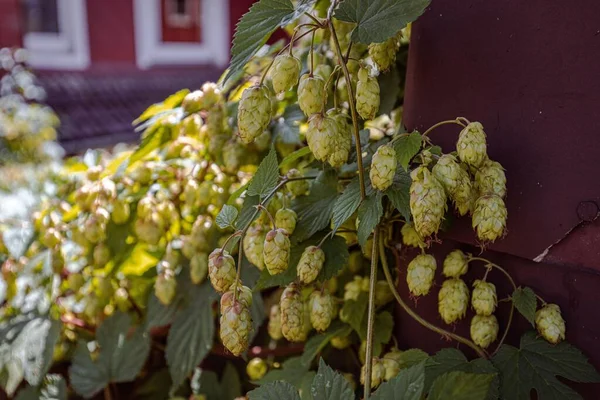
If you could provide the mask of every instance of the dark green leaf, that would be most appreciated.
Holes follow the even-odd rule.
[[[336,232],[357,210],[361,201],[359,177],[356,177],[348,184],[341,195],[336,200],[333,211],[333,231]]]
[[[338,321],[333,323],[328,330],[320,334],[313,336],[305,342],[304,352],[301,358],[303,364],[309,367],[313,360],[330,341],[333,337],[338,336],[345,337],[351,333],[351,327]]]
[[[447,399],[460,400],[486,400],[491,384],[495,374],[475,374],[458,371],[454,371],[445,374],[437,378],[433,384],[432,388],[428,397],[429,400],[443,400]]]
[[[311,154],[310,148],[308,147],[303,147],[300,149],[295,151],[287,156],[280,162],[279,167],[282,168],[287,165],[292,163],[298,159],[307,155]]]
[[[299,133],[300,133],[299,124],[305,117],[303,113],[297,104],[293,104],[286,108],[282,117],[277,120],[274,127],[274,132],[276,136],[276,140],[278,139],[287,144],[301,144]]]
[[[253,292],[252,301],[251,312],[253,331],[250,342],[252,342],[258,331],[265,319],[266,315],[264,303],[261,295],[259,291]]]
[[[417,364],[428,359],[429,355],[421,349],[415,348],[414,349],[410,349],[402,352],[398,357],[398,362],[402,368],[407,368]]]
[[[380,106],[378,112],[379,115],[386,114],[390,114],[395,107],[400,95],[402,86],[401,85],[400,75],[397,68],[393,67],[390,70],[383,74],[379,74],[378,80],[380,91]]]
[[[63,377],[58,374],[49,374],[45,376],[43,383],[40,387],[36,387],[30,386],[23,390],[19,391],[16,400],[67,400],[67,386]]]
[[[270,194],[277,185],[279,177],[279,171],[277,158],[277,154],[274,148],[271,149],[267,156],[263,159],[249,185],[247,191],[247,196],[252,196],[257,195],[263,198]]]
[[[256,205],[260,204],[260,199],[258,195],[254,196],[246,196],[244,199],[244,203],[240,212],[237,220],[235,224],[236,229],[244,229],[246,225],[253,221],[256,210]]]
[[[173,320],[177,311],[182,298],[182,296],[177,296],[171,304],[167,306],[161,303],[152,291],[149,295],[147,310],[145,321],[145,329],[148,330],[157,327],[169,325]]]
[[[370,236],[373,232],[383,214],[382,197],[381,193],[377,191],[377,193],[369,197],[362,203],[358,209],[358,240],[360,245],[364,246]]]
[[[399,163],[404,169],[406,171],[408,170],[408,166],[411,160],[419,151],[421,147],[422,141],[422,136],[417,132],[413,132],[413,133],[403,136],[394,142],[394,148],[396,152],[396,157]]]
[[[349,324],[355,331],[360,332],[363,330],[363,320],[366,324],[366,317],[368,301],[368,293],[364,292],[361,292],[356,300],[351,299],[344,301],[344,304],[340,312],[340,319]]]
[[[358,42],[366,44],[383,42],[394,35],[409,23],[416,20],[424,11],[429,4],[431,0],[373,0],[369,1],[357,0],[344,0],[335,12],[335,17],[343,21],[358,23],[352,34],[352,40]]]
[[[522,336],[519,349],[509,345],[503,345],[492,360],[494,364],[501,373],[501,392],[502,398],[514,400],[525,400],[530,398],[530,391],[535,388],[539,399],[582,399],[577,393],[559,380],[555,376],[560,376],[566,379],[577,382],[595,383],[600,382],[600,377],[593,366],[589,364],[585,356],[576,348],[567,342],[563,342],[557,345],[551,345],[541,338],[537,338],[535,332],[529,332]]]
[[[387,311],[385,311],[380,313],[376,314],[374,322],[373,349],[373,354],[378,357],[381,352],[384,344],[388,343],[391,338],[394,323],[392,315]],[[364,318],[359,331],[357,331],[362,340],[366,340],[367,334],[367,318]]]
[[[528,287],[518,287],[513,293],[511,297],[513,303],[517,310],[530,322],[532,326],[535,326],[535,316],[537,305],[537,299],[535,293]]]
[[[233,206],[225,204],[221,210],[218,214],[215,221],[220,228],[224,229],[233,225],[238,215],[238,209]]]
[[[193,393],[203,395],[208,399],[222,400],[226,400],[223,392],[223,388],[219,382],[217,374],[215,372],[196,368],[191,381],[191,385]]]
[[[382,384],[372,397],[373,400],[420,400],[422,397],[424,389],[425,373],[425,360],[408,368],[401,370],[399,374],[386,383]]]
[[[300,387],[300,395],[302,400],[314,400],[314,399],[311,393],[311,388],[313,380],[316,375],[316,371],[308,371],[303,377]]]
[[[237,398],[242,395],[242,390],[240,378],[238,373],[233,364],[227,363],[223,372],[223,376],[221,382],[221,386],[223,389],[224,395],[224,399],[233,399]]]
[[[248,181],[247,183],[241,186],[234,192],[230,195],[227,201],[227,205],[231,205],[235,204],[239,197],[246,191],[248,186],[249,186],[250,182]]]
[[[325,364],[322,357],[319,362],[319,368],[311,387],[311,393],[314,399],[325,400],[347,400],[355,398],[353,391],[348,380]]]
[[[172,384],[169,372],[167,368],[163,368],[149,375],[142,381],[137,384],[134,400],[163,400],[169,398],[169,390]]]
[[[166,98],[163,102],[153,104],[144,111],[132,124],[136,125],[156,115],[172,109],[181,105],[182,102],[185,97],[190,91],[189,89],[183,89]]]
[[[309,367],[302,363],[301,357],[292,357],[283,362],[281,369],[272,369],[261,379],[255,383],[262,385],[273,382],[280,381],[285,381],[290,383],[299,389],[302,383],[303,376],[308,372]]]
[[[289,383],[284,381],[277,381],[275,382],[271,382],[261,386],[258,388],[251,391],[247,394],[249,400],[301,400],[297,389]]]
[[[79,341],[71,361],[71,365],[69,369],[69,373],[70,383],[75,392],[86,398],[92,397],[99,392],[110,383],[110,372],[107,365],[96,363],[91,359],[90,353],[85,342]]]
[[[348,247],[343,237],[337,235],[332,238],[329,238],[320,246],[325,254],[325,261],[322,269],[317,278],[318,281],[323,282],[337,275],[347,264],[349,257]]]
[[[386,190],[385,194],[389,199],[394,207],[400,212],[406,221],[411,221],[410,200],[409,192],[412,181],[409,174],[404,170],[399,168],[395,175],[393,184]]]

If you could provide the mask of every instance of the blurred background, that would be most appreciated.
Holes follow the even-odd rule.
[[[149,104],[160,101],[181,88],[198,88],[205,80],[215,80],[228,65],[231,39],[236,23],[252,4],[254,0],[0,0],[0,48],[24,48],[28,65],[38,78],[37,83],[42,90],[32,94],[34,100],[47,104],[55,110],[61,122],[57,138],[68,154],[77,153],[91,147],[106,147],[121,142],[133,142],[140,136],[133,131],[131,123]]]

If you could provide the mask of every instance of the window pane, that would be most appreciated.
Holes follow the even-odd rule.
[[[25,21],[25,32],[35,32],[58,33],[59,31],[57,0],[21,0],[23,7],[23,13]]]

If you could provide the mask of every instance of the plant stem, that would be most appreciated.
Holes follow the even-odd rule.
[[[377,277],[378,256],[379,252],[375,243],[379,241],[384,242],[379,239],[379,227],[377,226],[374,231],[373,240],[374,245],[372,251],[371,257],[370,284],[369,290],[368,313],[367,338],[366,353],[365,360],[366,364],[364,392],[364,400],[369,399],[371,391],[372,358],[374,326],[375,304],[374,298],[375,294],[375,285]]]
[[[355,143],[357,159],[357,164],[359,175],[361,200],[365,200],[366,196],[365,174],[363,166],[362,153],[360,142],[360,138],[358,122],[358,118],[353,90],[349,72],[342,53],[337,35],[333,26],[331,19],[329,19],[328,26],[334,41],[339,64],[341,67],[345,77],[348,95],[348,99],[350,107],[354,131]],[[336,3],[333,1],[332,5]]]
[[[465,125],[459,121],[460,117],[453,120],[448,120],[439,122],[432,126],[423,133],[422,136],[426,136],[437,127],[447,124],[456,124],[462,126],[464,129]]]
[[[112,398],[110,388],[109,386],[108,386],[104,388],[104,399],[107,400],[112,400]]]
[[[241,269],[243,257],[243,241],[240,237],[239,243],[238,254],[238,263],[237,267],[235,284],[234,289],[234,304],[236,300],[237,302],[238,292],[238,286],[240,281],[241,275]]]
[[[455,334],[426,321],[413,310],[403,301],[396,288],[393,282],[385,254],[385,249],[383,241],[379,240],[377,244],[379,248],[379,252],[385,276],[391,291],[398,302],[405,312],[423,326],[443,336],[448,337],[473,349],[480,357],[484,358],[488,357],[485,351],[470,340],[461,336]]]

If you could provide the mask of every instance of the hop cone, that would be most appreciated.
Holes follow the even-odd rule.
[[[565,339],[565,335],[566,327],[565,322],[561,315],[561,311],[559,306],[555,304],[546,304],[541,309],[536,312],[535,320],[536,328],[541,336],[550,343],[556,344]]]
[[[237,290],[237,301],[241,302],[243,305],[249,309],[251,308],[253,299],[252,294],[252,290],[246,286],[244,286],[238,281]],[[221,313],[228,307],[232,306],[235,302],[235,283],[231,285],[230,289],[221,296],[220,305]]]
[[[457,144],[457,152],[460,160],[474,167],[478,167],[487,159],[486,142],[486,135],[480,122],[471,122],[461,132]]]
[[[252,328],[252,322],[250,310],[241,301],[237,301],[222,310],[220,321],[220,337],[223,344],[232,354],[238,356],[248,349],[250,335]]]
[[[506,227],[507,213],[506,207],[502,198],[493,194],[481,196],[476,202],[472,218],[472,226],[476,231],[478,237],[481,241],[488,242],[493,242],[503,235]]]
[[[380,103],[380,90],[378,82],[376,78],[370,76],[368,70],[364,68],[360,68],[358,75],[359,81],[358,80],[356,91],[356,105],[357,111],[362,118],[366,120],[372,119],[376,116]]]
[[[421,238],[425,238],[434,234],[438,231],[446,209],[446,196],[442,186],[426,167],[421,166],[411,172],[412,182],[410,188],[410,208],[413,216],[415,229]]]
[[[331,150],[327,157],[327,161],[331,166],[336,168],[341,166],[345,164],[348,160],[349,155],[352,145],[352,140],[350,135],[348,131],[342,130],[339,123],[337,125],[337,129],[334,130],[330,138],[330,148]]]
[[[223,293],[228,290],[235,280],[236,274],[235,262],[232,256],[226,251],[223,249],[217,248],[211,252],[208,258],[208,265],[209,277],[212,285],[215,290],[220,293]]]
[[[337,349],[342,350],[348,348],[351,344],[351,340],[349,336],[334,336],[331,340],[330,342],[333,347]]]
[[[308,180],[295,180],[286,184],[287,187],[295,197],[306,195],[309,190],[309,184]],[[287,178],[298,178],[304,176],[296,169],[290,169],[287,174]]]
[[[298,83],[301,66],[300,61],[294,56],[287,54],[281,54],[276,57],[270,70],[270,77],[272,81],[275,92],[280,93],[284,92],[294,87]]]
[[[293,210],[286,208],[281,208],[276,212],[275,217],[275,223],[277,227],[286,230],[289,236],[294,232],[296,225],[297,218],[297,214]]]
[[[362,291],[369,292],[369,279],[365,277],[359,276],[354,276],[353,281],[348,282],[344,287],[344,300],[357,300],[359,296]]]
[[[443,265],[443,275],[449,278],[457,278],[467,273],[468,267],[468,258],[462,251],[457,249],[448,254],[444,260]]]
[[[267,269],[271,275],[279,274],[288,268],[290,251],[290,241],[287,232],[283,229],[275,229],[268,232],[265,238],[263,251],[264,263]]]
[[[283,336],[282,332],[281,319],[280,305],[276,304],[271,307],[269,316],[268,327],[268,332],[270,337],[274,340],[280,340]]]
[[[171,270],[167,269],[160,274],[158,276],[155,283],[155,294],[156,296],[162,304],[167,305],[171,304],[176,294],[177,287],[177,283],[174,274]]]
[[[350,252],[348,263],[348,267],[351,272],[355,274],[360,272],[362,270],[363,266],[363,256],[361,252],[357,250],[353,250],[355,251]]]
[[[418,247],[424,247],[425,243],[421,239],[414,227],[411,223],[406,223],[401,227],[401,232],[403,244],[407,246]]]
[[[494,315],[487,316],[475,315],[471,321],[470,332],[471,337],[474,343],[485,349],[493,342],[497,339],[499,328],[498,321]]]
[[[381,359],[373,357],[372,361],[371,378],[371,387],[372,389],[377,387],[383,382],[386,375],[386,372],[384,364]],[[360,380],[363,385],[365,384],[366,365],[363,365],[361,369],[361,376]]]
[[[402,351],[394,348],[383,356],[382,360],[385,370],[385,375],[384,380],[388,381],[396,376],[400,371],[403,367],[403,363],[401,357]]]
[[[244,90],[240,100],[238,110],[238,124],[239,134],[242,141],[247,144],[252,142],[257,137],[266,129],[271,119],[271,102],[268,90],[265,86],[255,86]]]
[[[452,278],[444,281],[440,290],[438,297],[438,311],[445,323],[450,324],[462,318],[466,313],[469,301],[469,291],[465,282],[458,278]]]
[[[495,284],[480,280],[475,280],[473,284],[474,290],[473,288],[471,303],[473,308],[478,315],[489,316],[495,311],[497,304],[497,298]]]
[[[246,367],[246,371],[249,378],[254,381],[260,380],[266,374],[268,370],[268,366],[266,361],[261,358],[255,357],[249,361]]]
[[[414,296],[419,296],[428,294],[433,284],[433,281],[436,268],[436,260],[432,255],[422,254],[415,257],[409,264],[407,270],[407,283],[410,291]]]
[[[281,330],[284,337],[288,340],[294,342],[302,341],[306,339],[305,328],[305,318],[304,314],[305,312],[299,288],[294,284],[290,284],[282,293],[280,301],[281,325]]]
[[[374,296],[376,306],[381,306],[386,304],[393,300],[394,296],[391,290],[387,281],[385,280],[381,280],[376,282],[375,287],[375,292]]]
[[[448,154],[441,156],[433,168],[432,173],[445,189],[446,193],[453,201],[460,215],[465,215],[470,209],[472,201],[472,184],[468,173],[457,161],[455,156]]]
[[[371,165],[370,176],[371,182],[374,188],[381,191],[385,191],[393,183],[393,179],[396,171],[397,166],[396,153],[394,149],[391,145],[384,145],[379,147],[373,156]]]
[[[394,36],[383,42],[379,43],[373,43],[369,45],[368,49],[369,55],[380,71],[387,71],[394,62],[396,58],[396,53],[398,50],[400,44],[399,37]]]
[[[227,172],[231,174],[236,173],[241,165],[246,151],[243,145],[242,145],[236,140],[229,140],[223,147],[222,151],[223,163],[223,169]]]
[[[329,293],[325,292],[316,291],[311,294],[309,306],[310,308],[310,324],[318,331],[325,331],[329,326],[334,318],[335,312],[334,299]]]
[[[193,255],[190,261],[190,278],[194,284],[199,284],[203,282],[206,278],[208,271],[208,254],[201,252]]]
[[[190,235],[190,242],[198,251],[207,252],[211,250],[210,244],[213,237],[215,233],[215,227],[213,221],[211,217],[206,215],[199,215],[192,227]]]
[[[307,284],[313,282],[319,274],[324,264],[325,259],[325,255],[322,249],[316,246],[307,246],[303,252],[298,263],[297,270],[297,274],[300,282]]]
[[[298,89],[298,104],[302,111],[308,116],[319,113],[323,110],[324,96],[326,96],[325,89],[325,81],[317,76],[310,77],[309,74],[304,74],[300,79]]]
[[[248,230],[243,240],[243,247],[244,253],[249,262],[256,266],[260,270],[264,270],[264,260],[263,251],[266,234],[262,226],[256,225],[257,226],[252,225]]]
[[[477,190],[481,195],[488,194],[495,194],[502,198],[506,195],[506,177],[503,168],[500,163],[487,159],[477,171],[475,175],[475,182]]]
[[[117,199],[113,204],[113,210],[111,215],[112,219],[115,224],[119,225],[123,224],[129,220],[130,214],[130,207],[128,203],[124,200]]]
[[[314,114],[309,120],[308,131],[307,129],[306,136],[308,145],[315,158],[320,161],[327,161],[330,155],[333,151],[333,144],[334,140],[332,138],[336,136],[339,127],[333,118],[319,114]]]

